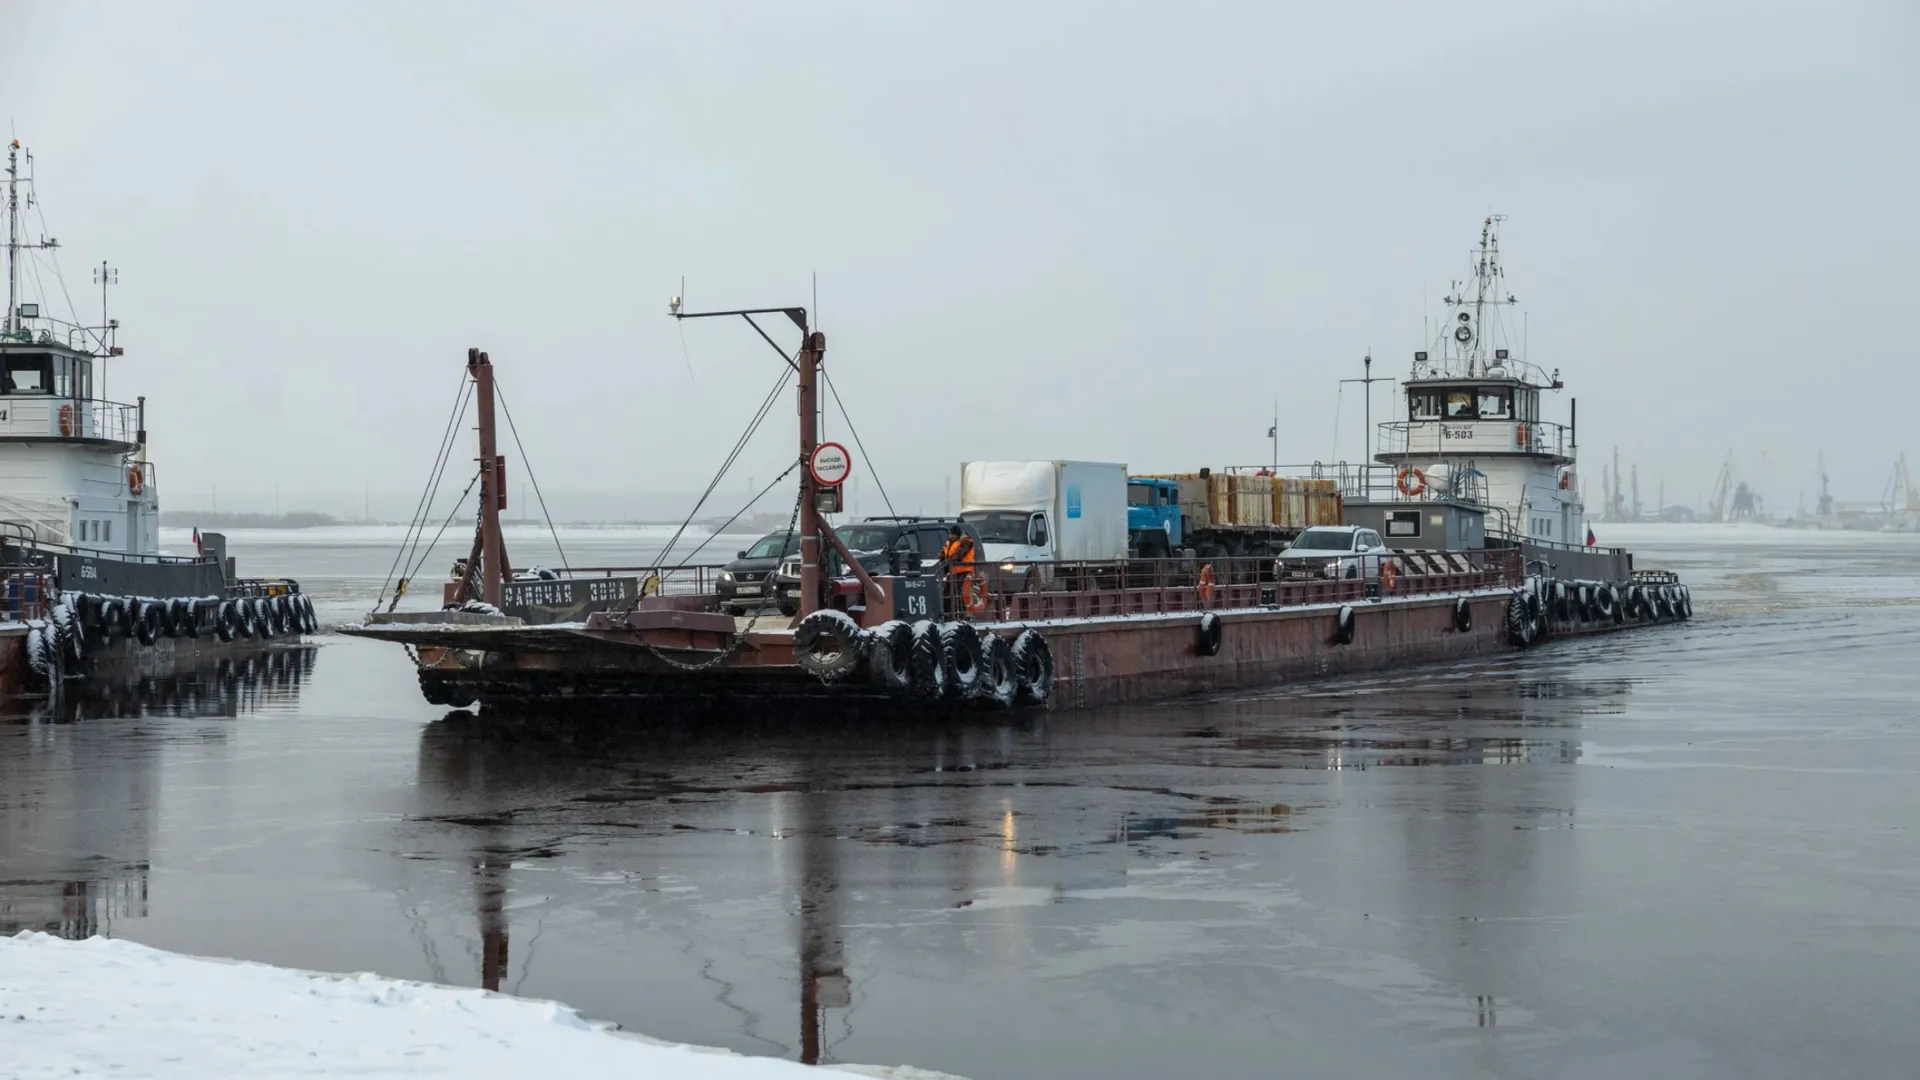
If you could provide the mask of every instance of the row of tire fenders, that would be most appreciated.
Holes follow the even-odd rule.
[[[1550,626],[1548,616],[1559,623],[1575,625],[1691,619],[1693,612],[1689,588],[1682,584],[1633,583],[1625,587],[1603,582],[1529,579],[1527,588],[1510,599],[1506,615],[1506,635],[1510,644],[1523,648],[1547,636]]]
[[[1050,646],[1044,634],[1030,627],[1009,638],[959,621],[890,621],[870,630],[862,629],[849,615],[837,610],[820,610],[809,615],[795,628],[793,646],[797,666],[826,682],[847,682],[863,678],[878,690],[934,702],[957,703],[975,701],[1003,709],[1021,705],[1044,705],[1051,695],[1055,672]]]
[[[318,619],[310,597],[298,591],[276,595],[228,598],[150,598],[109,596],[89,593],[63,594],[55,606],[54,616],[29,635],[29,664],[38,671],[52,671],[57,659],[64,659],[69,669],[78,667],[91,649],[121,637],[146,646],[153,646],[162,638],[197,638],[209,632],[225,643],[244,638],[270,639],[276,636],[317,633]]]

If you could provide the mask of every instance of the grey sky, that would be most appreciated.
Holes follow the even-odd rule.
[[[1614,444],[1675,502],[1694,502],[1730,448],[1756,473],[1768,454],[1775,502],[1789,509],[1824,448],[1841,498],[1876,498],[1897,450],[1918,453],[1914,258],[1920,247],[1920,17],[1913,3],[1317,4],[54,4],[6,0],[0,104],[38,157],[46,210],[76,302],[97,314],[88,265],[112,260],[129,357],[109,374],[113,397],[147,393],[164,500],[175,509],[280,490],[287,507],[418,488],[470,343],[490,349],[544,483],[583,496],[699,488],[778,373],[778,360],[742,326],[671,323],[663,309],[683,274],[692,306],[804,302],[816,270],[830,367],[889,485],[937,492],[963,458],[1076,457],[1168,470],[1266,460],[1268,415],[1279,398],[1284,461],[1332,457],[1337,383],[1371,346],[1383,374],[1402,374],[1448,278],[1463,274],[1481,215],[1505,212],[1508,278],[1528,314],[1532,359],[1568,379],[1596,509],[1601,455]],[[794,420],[783,402],[728,490],[783,467]],[[1362,455],[1359,399],[1348,389],[1337,456]]]

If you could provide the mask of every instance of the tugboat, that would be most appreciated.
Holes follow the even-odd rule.
[[[1526,360],[1504,315],[1518,300],[1506,288],[1498,232],[1505,215],[1489,215],[1484,222],[1469,281],[1453,281],[1444,301],[1449,311],[1428,350],[1417,351],[1405,383],[1406,419],[1381,423],[1375,461],[1362,490],[1347,499],[1348,519],[1374,525],[1390,545],[1401,547],[1447,546],[1476,538],[1444,535],[1458,518],[1443,508],[1484,509],[1484,546],[1521,552],[1528,577],[1522,603],[1508,613],[1508,637],[1522,646],[1547,636],[1607,629],[1626,622],[1690,618],[1690,592],[1666,571],[1636,571],[1626,549],[1599,546],[1588,525],[1577,472],[1577,402],[1570,402],[1566,424],[1547,418],[1542,395],[1565,389],[1558,369],[1549,374]]]
[[[22,240],[23,212],[34,206],[32,157],[15,139],[8,147],[6,178],[6,309],[0,316],[0,691],[59,686],[62,678],[109,671],[128,662],[147,674],[156,660],[199,649],[316,631],[313,603],[292,580],[239,580],[220,534],[206,534],[192,557],[165,556],[159,550],[159,504],[141,397],[131,404],[105,398],[105,361],[125,354],[117,342],[118,321],[105,317],[95,327],[53,317],[41,302],[22,300],[23,260],[60,247],[56,239]],[[95,276],[103,288],[117,273],[103,263]]]

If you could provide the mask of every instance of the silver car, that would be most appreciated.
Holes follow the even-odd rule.
[[[1392,554],[1376,531],[1358,526],[1314,526],[1303,531],[1276,559],[1276,569],[1281,577],[1363,578],[1377,580],[1384,558]]]

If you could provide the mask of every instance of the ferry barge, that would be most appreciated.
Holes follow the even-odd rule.
[[[1690,594],[1673,574],[1635,569],[1629,552],[1568,542],[1585,523],[1574,475],[1574,430],[1543,420],[1541,395],[1563,385],[1482,336],[1500,273],[1493,218],[1483,233],[1475,294],[1448,298],[1460,312],[1438,352],[1418,352],[1405,391],[1408,418],[1382,424],[1379,456],[1367,465],[1313,468],[1315,482],[1333,481],[1352,532],[1386,538],[1380,553],[1327,561],[1366,572],[1320,574],[1312,560],[1173,551],[1162,557],[998,565],[957,582],[914,552],[853,552],[830,522],[852,463],[845,448],[818,440],[819,382],[827,344],[802,307],[690,313],[673,301],[674,317],[786,315],[800,331],[802,345],[789,361],[798,382],[798,615],[728,613],[715,586],[717,567],[687,566],[563,572],[536,579],[509,567],[499,529],[504,464],[494,454],[490,403],[480,413],[479,509],[472,552],[445,589],[446,612],[377,612],[347,632],[414,648],[423,695],[436,704],[520,710],[608,707],[664,714],[755,705],[837,711],[1006,707],[1080,708],[1491,654],[1557,638],[1690,618]],[[492,397],[490,358],[474,349],[467,364],[484,404]],[[1282,491],[1269,470],[1247,470],[1236,494]]]
[[[6,182],[6,308],[0,315],[0,693],[57,689],[66,678],[161,673],[178,658],[313,632],[318,628],[312,602],[291,579],[240,579],[219,534],[207,534],[193,556],[162,555],[159,546],[159,503],[155,467],[148,454],[144,398],[120,403],[105,397],[106,361],[123,356],[118,321],[103,315],[98,327],[55,318],[42,302],[22,300],[22,258],[58,249],[55,239],[21,240],[22,212],[33,205],[32,156],[14,139],[8,147]],[[104,292],[118,274],[103,263],[95,272]]]

